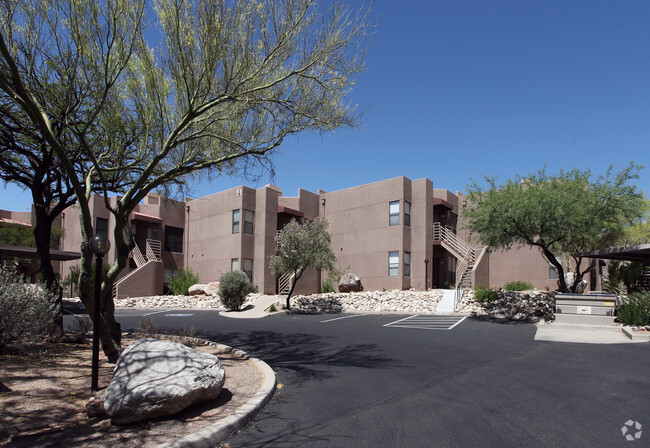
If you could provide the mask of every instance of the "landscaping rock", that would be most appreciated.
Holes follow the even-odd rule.
[[[196,351],[184,345],[165,340],[147,339],[139,340],[128,346],[116,364],[113,378],[106,391],[105,410],[114,423],[125,424],[177,413],[191,405],[216,398],[219,394],[225,381],[225,372],[217,356]]]
[[[91,397],[85,407],[87,416],[90,418],[100,418],[106,416],[105,403],[105,394],[103,393],[97,396]]]
[[[215,296],[217,296],[219,291],[219,282],[210,282],[205,286],[204,290],[206,295]]]
[[[471,290],[468,295],[463,297],[460,312],[470,312],[477,317],[485,317],[500,320],[507,320],[529,322],[536,322],[543,318],[546,321],[553,321],[555,318],[554,314],[555,308],[555,300],[554,293],[534,290],[534,291],[517,292],[507,291],[497,291],[497,298],[494,302],[485,301],[481,303],[474,301]]]
[[[369,311],[382,312],[403,312],[434,313],[443,294],[443,290],[418,291],[414,290],[395,290],[393,291],[371,291],[356,293],[327,293],[304,296],[299,295],[292,299],[292,311],[301,314],[328,313],[353,312],[365,312]]]
[[[363,290],[363,287],[361,283],[361,279],[356,275],[352,273],[349,273],[344,275],[341,279],[338,284],[339,291],[342,293],[351,292],[359,292]]]
[[[205,290],[207,285],[205,284],[194,284],[188,288],[188,293],[190,296],[201,295],[206,295],[206,291]]]

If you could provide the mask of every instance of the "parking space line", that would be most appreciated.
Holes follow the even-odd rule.
[[[361,314],[357,315],[353,315],[335,318],[322,321],[319,323],[325,323],[334,321],[339,320],[351,318],[358,317],[366,316],[368,314]]]
[[[143,314],[142,317],[144,317],[157,314],[164,313],[171,311],[171,309],[166,309],[166,310],[154,312]]]
[[[383,325],[386,327],[409,328],[431,330],[451,330],[465,320],[466,316],[461,317],[455,316],[418,315],[414,315]]]

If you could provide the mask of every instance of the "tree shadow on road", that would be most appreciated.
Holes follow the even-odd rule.
[[[375,344],[350,344],[343,347],[332,347],[322,342],[329,337],[305,333],[287,334],[278,333],[271,331],[255,331],[251,332],[221,333],[200,336],[209,340],[231,346],[245,351],[252,356],[260,358],[276,370],[285,369],[294,374],[292,379],[299,386],[306,380],[325,380],[334,376],[330,367],[353,367],[375,369],[394,367],[400,365],[399,361],[386,357],[381,349]]]

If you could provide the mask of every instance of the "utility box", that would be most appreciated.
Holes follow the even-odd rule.
[[[614,322],[616,300],[616,296],[611,294],[556,294],[555,298],[556,302],[556,307],[555,316],[557,322],[593,324],[610,324]]]

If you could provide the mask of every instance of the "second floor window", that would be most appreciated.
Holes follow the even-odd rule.
[[[108,219],[97,217],[96,220],[96,224],[95,233],[98,235],[103,235],[108,236]]]
[[[183,229],[170,226],[165,226],[165,238],[164,251],[172,252],[183,253]]]
[[[405,226],[410,227],[411,225],[411,205],[410,203],[405,201],[404,206],[404,222]]]
[[[232,232],[233,234],[237,234],[239,233],[240,221],[240,211],[238,208],[237,210],[233,210],[232,215]]]
[[[394,226],[399,225],[399,219],[400,205],[399,201],[394,201],[389,203],[389,224],[390,226]]]
[[[254,211],[244,210],[244,233],[246,234],[253,235],[254,233]]]

